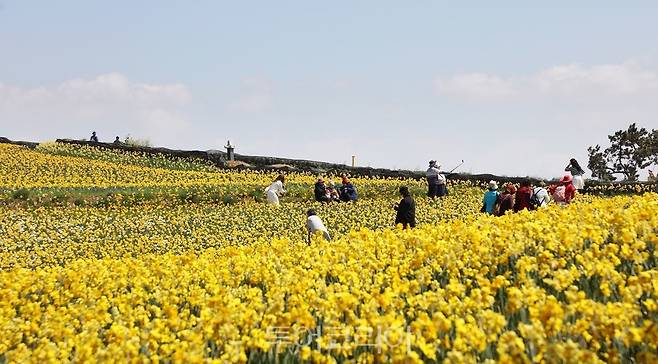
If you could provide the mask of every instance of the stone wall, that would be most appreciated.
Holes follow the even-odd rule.
[[[17,141],[13,141],[5,137],[0,137],[0,143],[4,144],[8,144],[25,146],[31,149],[37,148],[36,147],[40,144],[38,143],[33,142]]]

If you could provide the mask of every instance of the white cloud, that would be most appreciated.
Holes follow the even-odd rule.
[[[628,61],[620,64],[610,64],[587,66],[576,64],[560,65],[548,68],[530,75],[503,76],[483,73],[472,73],[460,74],[447,78],[436,78],[435,83],[435,89],[439,96],[471,102],[495,102],[520,100],[530,100],[539,101],[548,98],[557,98],[561,99],[571,97],[577,102],[595,102],[622,97],[640,97],[644,99],[658,95],[658,74],[655,70],[646,68],[634,61]]]
[[[87,137],[91,130],[96,130],[102,139],[109,140],[115,135],[125,136],[127,133],[140,138],[146,138],[157,144],[165,144],[173,141],[188,125],[184,110],[192,98],[187,86],[180,84],[150,84],[135,82],[118,73],[110,73],[97,76],[92,79],[77,79],[67,80],[55,85],[27,88],[9,85],[0,83],[0,125],[2,129],[11,131],[10,138],[40,140],[47,138],[52,139],[60,137],[81,138]]]
[[[526,174],[547,176],[559,175],[569,158],[576,157],[583,166],[587,164],[587,147],[599,143],[607,143],[606,136],[635,122],[647,128],[656,128],[658,111],[658,70],[633,61],[617,64],[585,65],[579,64],[557,65],[526,75],[519,74],[509,76],[481,73],[466,73],[435,79],[435,91],[446,107],[452,107],[462,118],[462,124],[454,127],[468,133],[468,127],[477,126],[477,134],[472,138],[489,147],[493,153],[476,156],[479,163],[475,170],[520,175]]]

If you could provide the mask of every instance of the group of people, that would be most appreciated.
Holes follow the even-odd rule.
[[[429,160],[429,166],[426,172],[426,176],[428,184],[428,191],[427,195],[431,198],[438,197],[442,197],[447,195],[447,189],[445,172],[440,171],[440,164],[438,164],[436,160]]]
[[[323,178],[319,177],[314,186],[314,197],[316,201],[325,203],[334,202],[345,202],[356,201],[358,198],[356,187],[350,181],[347,176],[343,175],[341,178],[342,185],[337,189],[335,184],[331,179],[326,185]],[[273,182],[272,184],[265,189],[268,204],[277,205],[279,204],[279,196],[286,193],[285,186],[285,175],[279,175]]]
[[[327,184],[322,177],[318,178],[314,186],[314,197],[317,202],[340,202],[338,201],[346,202],[355,201],[359,198],[355,187],[344,174],[341,178],[341,186],[337,189],[334,182],[330,179]]]
[[[510,183],[506,184],[502,192],[498,192],[498,184],[494,181],[489,181],[488,191],[484,194],[481,212],[498,216],[502,216],[508,211],[518,212],[525,209],[530,210],[534,210],[546,206],[551,200],[556,203],[562,205],[568,204],[575,198],[576,191],[584,189],[583,170],[575,159],[571,159],[564,171],[570,174],[565,174],[557,183],[552,185],[547,190],[545,182],[541,181],[534,187],[528,179],[522,181],[518,190],[514,184]]]
[[[99,139],[96,132],[94,130],[89,140],[92,142],[97,143],[99,142]],[[121,140],[120,139],[117,135],[113,143],[114,144],[122,144]]]
[[[523,180],[518,189],[511,183],[506,184],[501,192],[496,181],[489,181],[488,190],[483,195],[481,212],[497,216],[503,216],[507,211],[518,212],[525,209],[530,210],[546,207],[551,200],[556,203],[564,205],[568,204],[574,199],[576,191],[584,188],[583,170],[575,159],[571,159],[565,170],[566,174],[556,183],[547,188],[545,183],[541,181],[533,186],[529,179]],[[326,185],[323,178],[319,177],[314,186],[314,192],[315,200],[319,202],[346,201],[355,201],[357,197],[356,189],[346,176],[342,176],[342,184],[338,190],[330,179]],[[415,211],[416,204],[407,186],[403,186],[398,189],[402,199],[392,207],[396,212],[395,225],[401,224],[404,229],[416,227]],[[447,195],[447,190],[445,172],[440,171],[440,166],[435,160],[431,160],[426,174],[428,183],[428,194],[429,198],[440,197]],[[326,227],[313,209],[309,209],[306,214],[306,225],[308,233],[308,242],[310,243],[311,235],[319,231],[326,240],[332,239]],[[286,191],[284,187],[285,177],[280,174],[271,185],[265,189],[268,203],[273,204],[279,204],[278,196]]]

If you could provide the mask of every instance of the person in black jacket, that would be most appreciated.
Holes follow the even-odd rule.
[[[329,198],[327,197],[327,193],[326,186],[323,179],[322,178],[318,178],[318,179],[314,186],[314,192],[315,200],[319,202],[329,202]]]
[[[414,200],[411,196],[409,192],[408,187],[403,186],[399,188],[399,192],[403,197],[399,204],[395,204],[394,208],[397,212],[395,222],[395,224],[402,224],[405,230],[408,226],[412,228],[416,227],[415,216],[415,209],[416,205]]]

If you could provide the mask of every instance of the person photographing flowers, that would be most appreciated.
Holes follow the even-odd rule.
[[[576,190],[581,191],[584,187],[584,177],[585,171],[581,167],[575,158],[571,158],[569,163],[565,169],[566,172],[570,172],[573,178],[572,183]]]

